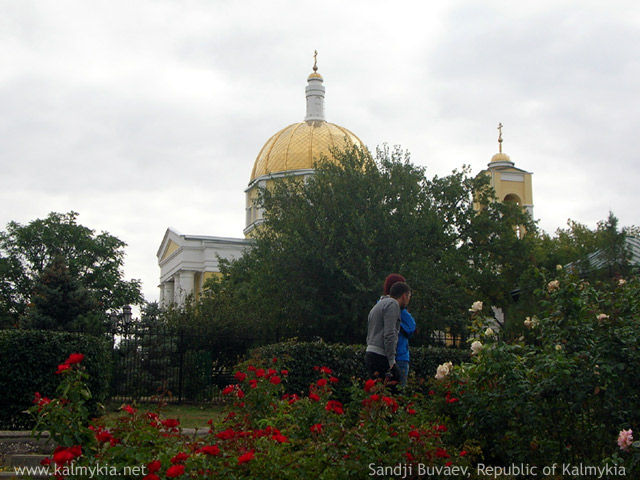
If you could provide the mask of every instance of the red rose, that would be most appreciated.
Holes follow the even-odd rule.
[[[331,400],[330,399],[325,407],[325,410],[330,411],[332,411],[337,414],[344,414],[343,406],[342,405],[339,401]]]
[[[185,471],[185,469],[184,465],[174,465],[167,469],[166,476],[169,478],[174,478],[183,475]]]
[[[318,386],[323,387],[327,385],[327,379],[323,378],[322,378],[318,380],[317,383]]]
[[[436,457],[441,458],[449,458],[450,456],[444,449],[439,447],[436,451]]]
[[[160,470],[161,468],[161,463],[159,460],[155,460],[146,465],[150,473],[152,474]]]
[[[101,443],[108,442],[112,439],[112,436],[110,432],[106,430],[105,430],[98,432],[95,436],[97,441]]]
[[[222,392],[223,395],[228,395],[234,391],[235,387],[235,385],[229,385],[223,389]]]
[[[220,450],[218,446],[216,445],[207,445],[199,449],[199,451],[208,455],[216,456],[220,454]]]
[[[71,365],[64,363],[66,364],[62,364],[58,365],[58,370],[54,373],[59,374],[60,374],[70,369],[71,367]]]
[[[174,428],[178,427],[179,423],[179,420],[177,419],[166,419],[162,421],[161,420],[162,425],[166,427],[167,428]]]
[[[316,402],[320,400],[320,396],[315,393],[310,393],[309,395],[309,399]]]
[[[286,443],[288,442],[288,438],[285,436],[279,433],[278,433],[274,435],[273,434],[272,439],[279,443]]]
[[[310,428],[310,430],[312,433],[316,433],[318,434],[322,433],[323,426],[319,423],[314,425],[313,424]]]
[[[369,393],[376,384],[376,380],[370,379],[365,382],[364,390]]]
[[[229,428],[229,429],[223,431],[216,434],[216,437],[222,440],[227,440],[235,438],[235,434],[234,430]]]
[[[82,455],[82,449],[80,445],[74,445],[68,449],[71,454],[75,457],[78,457]]]
[[[275,375],[270,378],[270,383],[277,385],[281,383],[281,378]]]
[[[125,405],[120,408],[132,415],[134,415],[135,414],[137,410],[135,409],[130,405]]]
[[[75,458],[70,452],[65,449],[56,453],[54,453],[53,458],[56,464],[61,465],[63,465],[71,461]]]
[[[329,378],[329,382],[333,383],[337,383],[339,382],[338,378],[332,376]]]
[[[254,379],[249,381],[250,387],[251,388],[253,389],[257,388],[257,380]]]
[[[289,371],[285,369],[281,370],[281,375],[283,376],[287,376],[289,373]]]
[[[151,473],[147,475],[141,480],[160,480],[160,476],[159,478],[155,473]]]
[[[393,398],[389,397],[382,397],[383,402],[391,409],[394,414],[397,411],[399,407],[397,403]]]
[[[235,373],[235,377],[239,382],[243,382],[246,378],[247,377],[246,373],[244,373],[239,371]]]
[[[255,375],[258,377],[264,377],[265,375],[265,370],[261,368],[256,370]]]
[[[188,459],[189,455],[183,452],[179,452],[178,454],[173,457],[170,461],[172,464],[176,464],[181,463]]]
[[[72,364],[77,364],[83,361],[84,357],[84,354],[78,353],[71,353],[65,362],[65,364],[71,365]]]
[[[238,464],[241,464],[246,463],[253,459],[254,457],[254,451],[252,450],[238,457]]]
[[[332,370],[329,368],[325,366],[324,366],[319,369],[321,373],[328,374],[326,375],[330,375],[332,374]]]

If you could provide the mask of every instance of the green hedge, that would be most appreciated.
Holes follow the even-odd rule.
[[[340,398],[349,398],[345,391],[350,387],[352,378],[367,378],[364,362],[365,347],[361,345],[329,344],[322,342],[299,342],[294,339],[281,343],[258,347],[250,352],[247,362],[251,363],[260,359],[268,361],[274,358],[282,359],[283,363],[289,370],[287,386],[290,393],[308,393],[309,384],[317,380],[319,374],[313,370],[313,366],[326,366],[332,369],[335,376],[340,379],[336,393]],[[437,347],[411,347],[411,361],[410,376],[414,374],[416,379],[430,377],[435,375],[437,366],[445,362],[450,361],[456,364],[469,360],[470,354],[468,350]]]
[[[52,397],[59,382],[59,376],[55,375],[57,365],[64,362],[69,354],[76,352],[85,354],[84,364],[90,376],[89,386],[95,402],[103,402],[109,395],[109,378],[111,374],[111,344],[105,339],[78,333],[73,333],[33,330],[17,330],[0,330],[0,353],[2,360],[0,374],[0,430],[31,428],[33,424],[30,417],[23,412],[31,405],[36,391],[42,395]]]

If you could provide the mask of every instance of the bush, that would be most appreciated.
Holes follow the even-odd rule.
[[[111,345],[105,339],[77,333],[21,330],[0,330],[0,352],[2,352],[2,369],[0,369],[0,389],[3,393],[0,397],[0,429],[11,429],[32,428],[33,420],[23,413],[32,404],[35,392],[39,392],[42,396],[52,396],[60,378],[53,374],[61,359],[75,352],[85,353],[85,364],[91,378],[89,385],[93,395],[89,407],[94,410],[97,403],[105,400],[109,393],[109,378],[111,371]]]
[[[65,476],[72,465],[74,472],[96,470],[92,478],[105,479],[124,474],[125,467],[136,467],[142,470],[130,476],[150,480],[165,478],[286,479],[312,478],[334,480],[372,476],[372,464],[375,476],[389,478],[393,470],[413,468],[412,478],[424,478],[427,474],[418,474],[418,468],[429,468],[441,474],[437,477],[431,474],[428,478],[449,478],[455,469],[471,472],[470,463],[481,452],[461,446],[448,434],[446,425],[431,416],[422,396],[394,396],[385,391],[384,385],[373,381],[352,385],[352,402],[344,404],[333,397],[333,385],[341,382],[328,367],[322,365],[308,389],[309,395],[299,396],[283,395],[282,379],[289,375],[277,359],[263,364],[253,364],[235,374],[236,384],[226,387],[225,393],[234,399],[234,410],[220,423],[209,422],[210,430],[200,437],[182,431],[178,419],[164,418],[156,411],[143,412],[131,405],[122,406],[122,414],[113,424],[89,423],[83,404],[88,392],[83,384],[86,375],[82,364],[66,359],[59,392],[68,400],[41,398],[29,411],[38,418],[38,431],[49,430],[58,446],[51,457],[41,462]],[[103,472],[98,466],[110,466]]]
[[[323,365],[332,369],[337,377],[347,380],[367,378],[364,362],[365,347],[361,345],[329,344],[321,341],[315,342],[298,342],[294,339],[285,342],[259,347],[249,353],[249,361],[266,360],[273,358],[282,359],[291,373],[287,380],[287,388],[290,393],[303,393],[316,376],[315,367]],[[432,377],[436,372],[437,366],[443,362],[450,361],[457,364],[470,358],[470,354],[465,350],[434,347],[411,347],[411,367],[410,374],[416,379]],[[348,397],[347,391],[350,381],[341,383],[336,389],[336,396],[345,401]]]
[[[607,457],[611,463],[619,454],[616,439],[620,430],[640,427],[640,391],[636,374],[640,369],[640,352],[637,341],[640,336],[640,283],[637,279],[626,281],[620,280],[594,285],[565,274],[560,270],[556,279],[546,281],[544,287],[537,292],[539,309],[535,317],[522,319],[526,334],[511,342],[500,342],[489,332],[477,328],[476,349],[478,353],[471,362],[455,369],[434,387],[440,395],[453,395],[460,400],[453,405],[441,401],[439,414],[450,415],[459,435],[479,441],[486,460],[497,464],[522,463],[542,465],[558,462],[579,462],[597,464]],[[481,312],[476,312],[474,325],[481,326]]]

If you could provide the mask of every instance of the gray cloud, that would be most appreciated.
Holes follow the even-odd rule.
[[[143,279],[146,296],[155,299],[158,274],[155,253],[168,225],[187,233],[241,237],[244,219],[244,191],[257,152],[274,132],[304,117],[304,89],[314,49],[320,50],[319,67],[325,79],[327,120],[349,128],[372,148],[383,142],[402,145],[429,174],[445,174],[465,163],[480,171],[497,149],[497,122],[505,123],[505,149],[519,167],[533,171],[535,212],[545,230],[552,231],[571,218],[593,225],[612,208],[624,225],[640,223],[634,205],[638,203],[635,128],[639,123],[638,58],[640,14],[633,2],[599,3],[543,2],[525,6],[502,2],[404,2],[392,6],[386,2],[242,2],[134,2],[27,1],[0,3],[0,103],[4,109],[0,121],[0,200],[6,207],[0,214],[1,226],[14,219],[24,223],[53,211],[79,210],[82,224],[110,232],[128,242],[126,275]]]

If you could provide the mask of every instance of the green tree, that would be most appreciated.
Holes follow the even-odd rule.
[[[97,335],[105,332],[105,315],[100,310],[98,302],[88,290],[81,285],[79,281],[72,277],[66,264],[62,257],[55,257],[51,263],[43,271],[35,283],[31,298],[31,302],[28,306],[23,324],[25,327],[33,329],[83,332]]]
[[[26,314],[27,306],[30,302],[38,278],[55,257],[61,257],[67,266],[71,277],[75,278],[98,301],[101,311],[106,312],[116,310],[127,304],[139,304],[142,300],[139,280],[124,280],[122,271],[125,243],[106,232],[96,233],[91,229],[76,223],[78,212],[54,213],[43,219],[37,219],[25,225],[15,222],[10,222],[4,231],[0,232],[0,320],[4,321],[4,326],[16,324]]]
[[[379,149],[375,159],[366,151],[352,147],[344,151],[334,151],[335,162],[320,160],[314,175],[305,181],[287,179],[262,192],[259,203],[265,210],[265,223],[257,230],[254,247],[235,262],[222,262],[222,277],[212,283],[213,296],[224,296],[228,314],[239,321],[252,321],[268,341],[294,335],[304,338],[320,337],[328,341],[361,342],[365,336],[367,313],[380,294],[384,278],[392,271],[406,276],[414,291],[410,307],[423,332],[450,327],[461,332],[467,319],[464,313],[475,299],[505,301],[528,258],[529,243],[520,241],[516,233],[518,224],[535,231],[529,218],[518,208],[494,202],[486,176],[471,177],[467,168],[444,177],[426,178],[424,169],[411,163],[408,154],[397,147]],[[474,208],[474,192],[476,201],[485,206],[479,213]]]
[[[583,276],[613,276],[627,273],[629,266],[629,255],[626,244],[626,235],[633,235],[636,231],[635,227],[618,228],[618,219],[611,211],[606,219],[599,221],[595,229],[591,229],[587,226],[576,221],[569,219],[567,223],[567,228],[558,228],[553,236],[543,232],[535,238],[534,256],[538,266],[549,271],[554,271],[557,265],[563,266],[570,265]],[[596,252],[600,252],[595,259],[590,256]]]

